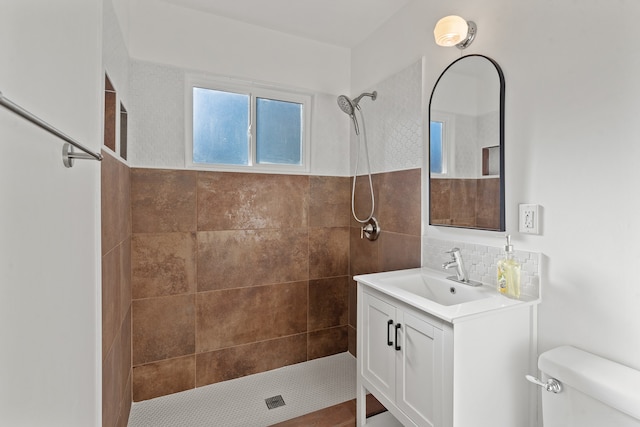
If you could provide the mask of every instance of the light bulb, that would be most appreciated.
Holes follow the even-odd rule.
[[[469,25],[465,19],[459,16],[451,15],[452,16],[447,16],[439,20],[436,25],[434,31],[434,37],[437,45],[448,47],[454,46],[467,38],[469,29]]]

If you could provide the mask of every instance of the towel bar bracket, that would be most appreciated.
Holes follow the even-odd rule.
[[[64,143],[62,149],[63,163],[65,167],[70,168],[74,165],[74,159],[80,159],[95,160],[95,157],[89,154],[83,153],[76,153],[73,146],[69,143]]]

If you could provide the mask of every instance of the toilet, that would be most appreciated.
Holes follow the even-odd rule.
[[[542,380],[537,383],[542,386],[542,407],[544,427],[640,427],[640,371],[625,366],[570,346],[561,346],[541,354],[538,360],[538,367],[542,373]],[[530,381],[535,382],[535,378],[527,376]]]

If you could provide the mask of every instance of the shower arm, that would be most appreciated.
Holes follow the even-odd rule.
[[[359,105],[359,101],[364,97],[366,96],[371,98],[374,102],[376,100],[377,96],[377,91],[375,91],[371,93],[363,93],[357,97],[352,101],[356,108],[360,109]]]

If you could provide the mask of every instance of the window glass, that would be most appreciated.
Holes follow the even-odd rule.
[[[443,122],[431,121],[430,124],[430,169],[431,173],[443,174]]]
[[[309,124],[311,120],[312,95],[258,85],[215,81],[195,75],[187,77],[187,101],[190,105],[190,113],[187,119],[186,164],[195,167],[209,167],[221,170],[275,172],[308,172],[310,165],[310,145]]]
[[[256,162],[260,164],[271,164],[302,165],[302,156],[303,128],[302,124],[303,116],[303,104],[262,98],[256,98]]]
[[[193,87],[193,163],[202,163],[236,165],[249,165],[249,123],[250,95]]]

